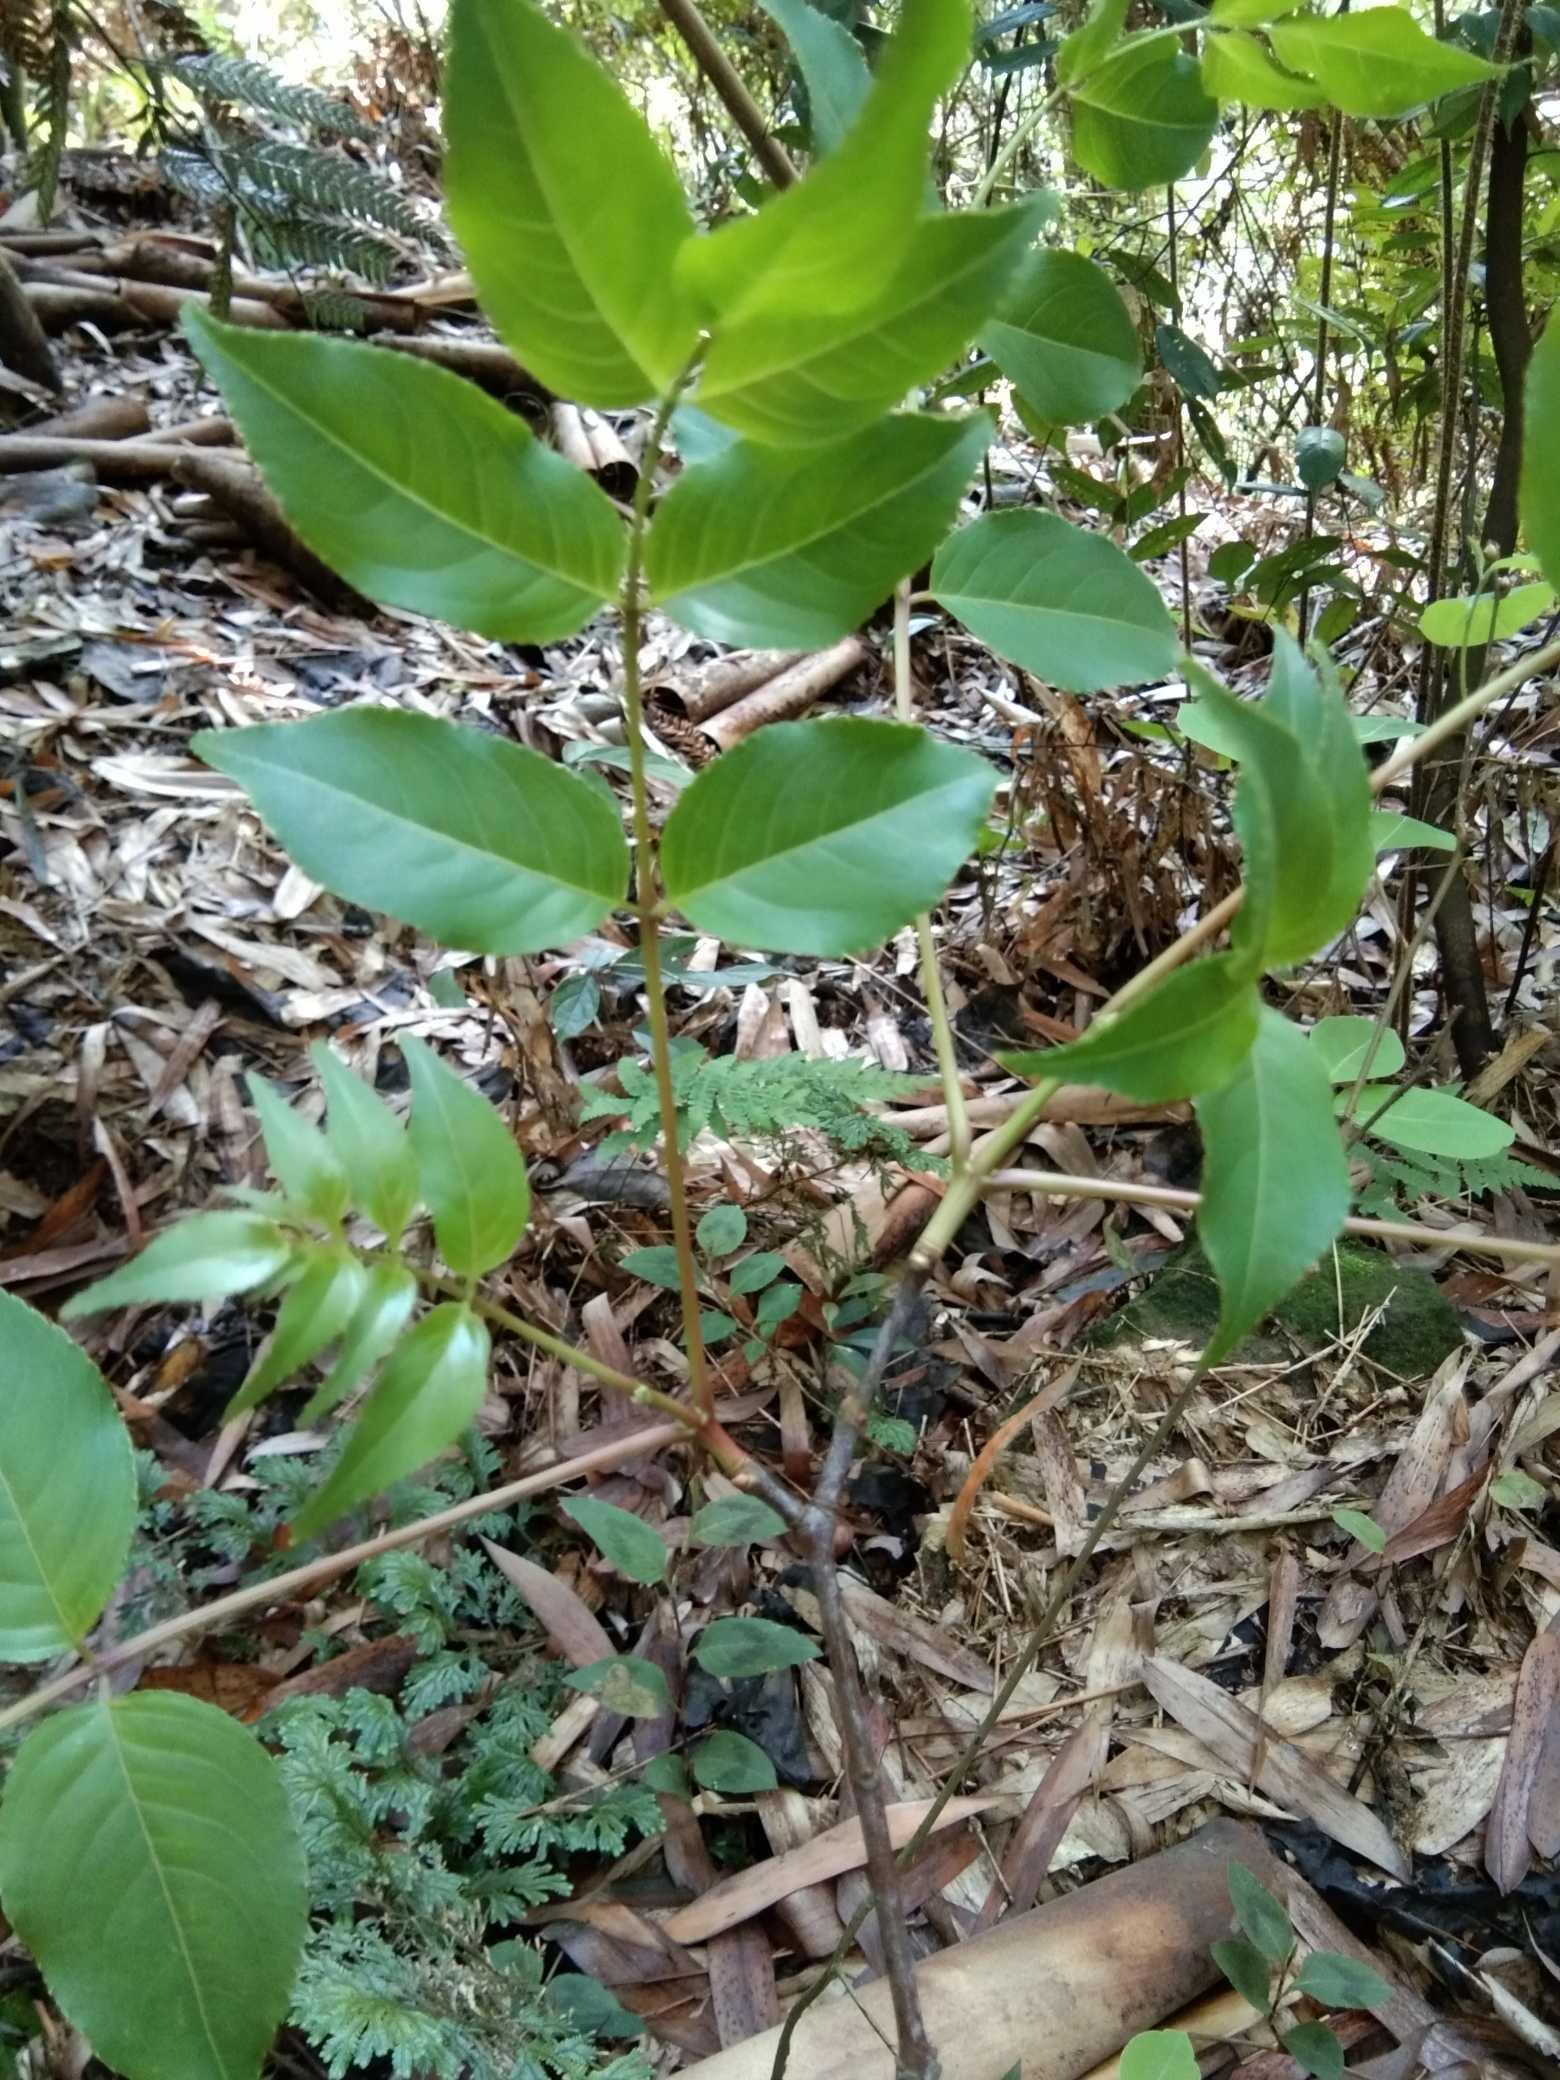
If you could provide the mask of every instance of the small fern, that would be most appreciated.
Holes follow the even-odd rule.
[[[164,71],[204,97],[267,114],[303,130],[327,137],[371,138],[372,131],[349,106],[315,89],[286,82],[262,62],[229,53],[191,50],[165,62]]]
[[[814,1060],[794,1052],[761,1061],[709,1056],[701,1047],[688,1046],[675,1053],[672,1068],[680,1147],[684,1148],[707,1128],[730,1140],[776,1145],[801,1130],[820,1134],[841,1155],[858,1155],[924,1168],[933,1164],[901,1128],[866,1109],[871,1103],[902,1094],[914,1079],[858,1060]],[[627,1058],[617,1065],[622,1097],[600,1091],[587,1091],[582,1106],[583,1119],[625,1118],[626,1124],[601,1143],[601,1155],[653,1148],[660,1132],[655,1080],[641,1063]]]
[[[1553,1192],[1560,1187],[1557,1177],[1504,1152],[1485,1158],[1458,1159],[1396,1149],[1389,1153],[1377,1145],[1360,1149],[1371,1169],[1370,1181],[1358,1198],[1362,1210],[1373,1213],[1393,1210],[1401,1202],[1411,1203],[1426,1198],[1446,1199],[1475,1198],[1491,1192],[1515,1188]]]

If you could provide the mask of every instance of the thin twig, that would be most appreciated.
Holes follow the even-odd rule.
[[[642,1428],[557,1465],[461,1501],[431,1515],[305,1563],[289,1571],[235,1591],[197,1609],[163,1621],[87,1659],[0,1712],[0,1729],[21,1721],[111,1669],[145,1657],[161,1647],[255,1609],[278,1604],[373,1559],[588,1474],[609,1471],[626,1462],[682,1440],[687,1434],[683,1426],[668,1423]]]
[[[798,180],[797,169],[773,133],[746,86],[692,0],[661,0],[662,10],[678,32],[696,62],[775,185],[783,189]]]

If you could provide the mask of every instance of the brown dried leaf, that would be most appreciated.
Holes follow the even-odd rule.
[[[1503,1895],[1519,1885],[1531,1865],[1532,1851],[1529,1828],[1530,1804],[1548,1729],[1560,1699],[1560,1634],[1548,1629],[1534,1639],[1522,1661],[1504,1764],[1486,1828],[1485,1868]],[[1549,1815],[1538,1815],[1546,1833],[1554,1825]]]

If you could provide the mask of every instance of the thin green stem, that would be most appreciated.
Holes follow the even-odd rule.
[[[915,920],[922,987],[931,1023],[935,1054],[948,1115],[950,1149],[955,1177],[967,1168],[971,1151],[971,1136],[963,1089],[958,1068],[955,1041],[936,954],[929,915],[921,912]],[[908,579],[896,589],[893,630],[893,658],[895,713],[899,722],[914,724],[909,627],[911,592]]]
[[[628,554],[621,601],[624,709],[629,756],[636,863],[634,908],[640,924],[640,949],[644,967],[653,1069],[657,1088],[673,1241],[678,1266],[680,1303],[693,1403],[704,1418],[713,1412],[713,1391],[703,1336],[697,1270],[686,1188],[686,1172],[678,1142],[677,1113],[671,1058],[671,1037],[659,943],[658,871],[647,784],[643,705],[639,663],[645,542],[654,477],[670,419],[703,346],[702,340],[694,358],[661,400],[642,455],[630,527]]]

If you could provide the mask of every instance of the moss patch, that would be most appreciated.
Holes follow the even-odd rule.
[[[1422,1270],[1395,1265],[1385,1254],[1351,1241],[1340,1241],[1335,1254],[1305,1278],[1276,1310],[1271,1323],[1309,1347],[1352,1333],[1365,1318],[1384,1306],[1382,1317],[1365,1341],[1365,1354],[1389,1371],[1404,1378],[1428,1377],[1464,1341],[1458,1317],[1432,1277]],[[1171,1338],[1201,1344],[1211,1335],[1220,1313],[1217,1286],[1206,1259],[1194,1242],[1178,1252],[1145,1289],[1096,1333],[1093,1341],[1114,1344],[1124,1339]],[[1283,1356],[1283,1343],[1269,1330],[1256,1332],[1241,1346],[1240,1355],[1259,1358]]]

